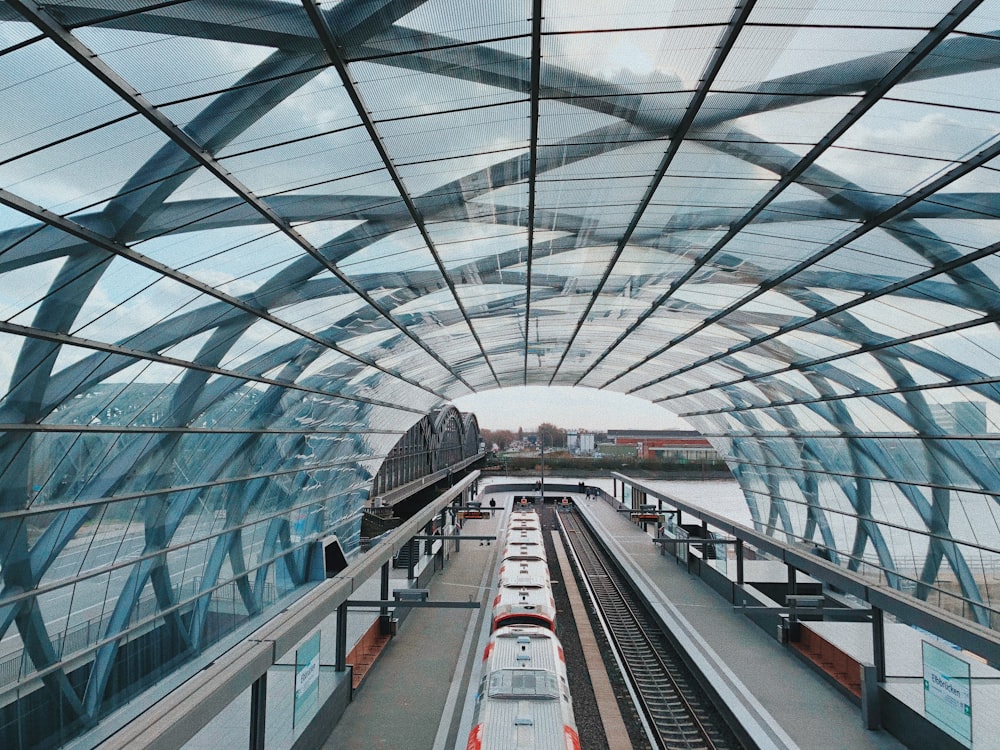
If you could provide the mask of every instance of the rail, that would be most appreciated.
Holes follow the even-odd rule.
[[[605,559],[574,512],[559,516],[590,592],[607,627],[607,632],[614,645],[653,739],[660,748],[700,750],[718,750],[742,747],[701,689],[673,645],[662,633],[660,625],[646,610],[620,573]]]

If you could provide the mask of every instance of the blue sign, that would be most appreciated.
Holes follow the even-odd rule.
[[[318,689],[320,669],[320,631],[316,631],[296,652],[295,682],[294,691],[293,727],[300,723],[306,716],[314,710],[318,701]]]

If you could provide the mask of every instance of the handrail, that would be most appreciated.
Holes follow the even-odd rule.
[[[860,575],[707,510],[684,502],[660,490],[618,472],[612,472],[613,477],[684,512],[766,552],[787,565],[846,592],[906,622],[923,628],[955,644],[984,658],[992,664],[1000,664],[1000,633],[929,605],[913,597],[884,585],[875,585]]]

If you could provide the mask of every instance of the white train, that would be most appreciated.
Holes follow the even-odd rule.
[[[507,626],[494,632],[484,654],[484,672],[479,688],[472,728],[467,743],[467,750],[580,750],[580,742],[575,722],[562,647],[556,635],[541,626]]]
[[[516,529],[533,529],[540,530],[540,520],[537,514],[534,510],[527,511],[523,510],[516,510],[511,513],[511,517],[508,526],[508,533]]]
[[[502,554],[498,592],[493,602],[493,629],[513,624],[538,625],[554,631],[556,611],[551,590],[543,536],[538,515],[535,511],[519,511],[512,514],[505,536],[505,546]]]
[[[555,626],[556,610],[548,580],[533,584],[501,587],[493,603],[493,629],[516,624],[534,625],[553,630]]]
[[[494,600],[492,635],[483,655],[483,673],[476,699],[475,715],[466,750],[581,750],[573,712],[562,645],[555,633],[555,609],[539,518],[534,511],[512,513],[500,568],[498,593]]]
[[[537,545],[544,556],[544,542],[542,530],[538,528],[520,527],[515,527],[508,530],[505,541],[508,547],[526,545],[533,546]]]
[[[543,535],[538,516],[534,511],[519,511],[512,513],[512,518],[504,537],[504,547],[501,557],[502,561],[511,560],[535,560],[547,563]]]
[[[550,586],[549,572],[547,563],[543,560],[529,559],[513,559],[502,561],[499,573],[499,587],[534,586]]]

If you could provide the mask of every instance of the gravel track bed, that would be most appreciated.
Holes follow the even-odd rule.
[[[563,646],[575,715],[582,748],[586,750],[608,750],[608,744],[591,682],[589,669],[585,660],[575,621],[575,613],[571,610],[562,575],[557,566],[555,552],[549,531],[560,529],[556,518],[557,510],[552,506],[539,507],[547,555],[553,580],[552,590],[557,612],[557,633]],[[633,747],[642,750],[651,748],[649,744],[624,681],[611,654],[611,648],[596,617],[588,594],[580,583],[579,572],[570,557],[581,593],[587,604],[588,615],[596,638]]]

